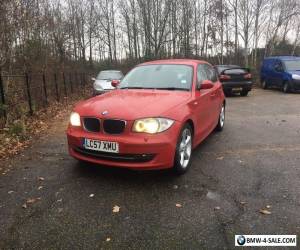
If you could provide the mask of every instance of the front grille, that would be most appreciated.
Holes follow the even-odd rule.
[[[85,156],[86,156],[98,159],[113,161],[120,162],[127,162],[138,163],[151,161],[153,159],[155,155],[153,154],[120,154],[104,152],[95,151],[87,149],[76,147],[78,148],[74,148],[74,151]]]
[[[96,118],[83,118],[83,123],[85,130],[89,131],[90,132],[100,132],[100,120]]]
[[[120,134],[124,131],[126,123],[126,122],[122,120],[118,120],[108,119],[103,121],[103,129],[105,133],[112,134]]]

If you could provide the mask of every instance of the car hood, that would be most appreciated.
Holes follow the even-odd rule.
[[[292,75],[293,74],[300,75],[300,68],[299,70],[289,71],[288,72]]]
[[[185,91],[176,91],[154,90],[115,90],[104,94],[84,101],[76,105],[75,110],[77,112],[82,116],[88,116],[103,117],[102,112],[107,111],[106,118],[115,118],[127,120],[134,120],[139,118],[152,117],[158,117],[165,113],[169,110],[185,102],[191,98],[191,92]]]
[[[111,80],[100,80],[96,79],[94,83],[94,88],[97,89],[114,89],[114,88],[111,84]]]

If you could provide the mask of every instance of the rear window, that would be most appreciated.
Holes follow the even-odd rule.
[[[249,73],[244,69],[228,69],[223,73],[228,74],[242,74]]]
[[[222,71],[232,68],[237,68],[241,66],[235,65],[220,65],[216,67],[219,75],[220,74],[221,74]]]

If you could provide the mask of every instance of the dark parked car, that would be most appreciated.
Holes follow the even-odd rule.
[[[233,93],[240,93],[241,96],[247,96],[248,92],[251,91],[253,83],[252,82],[252,76],[249,69],[245,68],[235,65],[216,65],[215,68],[217,70],[219,77],[220,81],[222,84],[223,90],[226,95]]]
[[[286,93],[300,90],[300,57],[288,56],[277,56],[273,57],[265,58],[262,64],[261,69],[261,84],[264,89],[271,87],[278,87],[282,89]]]

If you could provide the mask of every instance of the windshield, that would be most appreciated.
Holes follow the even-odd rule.
[[[132,88],[155,89],[163,89],[186,90],[190,90],[192,83],[193,70],[192,66],[184,65],[160,64],[158,65],[149,65],[139,66],[135,68],[127,74],[121,82],[119,86],[121,88]]]
[[[287,71],[300,71],[300,60],[291,60],[287,61],[284,61],[285,66]]]
[[[102,71],[98,74],[97,79],[98,80],[120,80],[123,76],[123,74],[121,72],[117,71]]]

